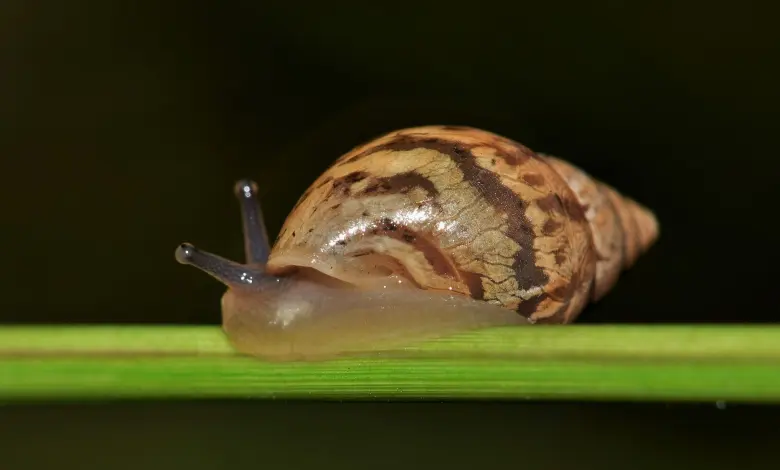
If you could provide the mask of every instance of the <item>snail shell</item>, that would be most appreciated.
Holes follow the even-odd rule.
[[[244,266],[243,276],[253,278],[251,283],[226,279],[224,266],[216,276],[231,287],[223,298],[223,326],[240,351],[280,359],[315,357],[390,347],[420,339],[493,325],[572,322],[589,302],[602,298],[616,283],[621,271],[631,266],[658,238],[658,222],[649,210],[559,158],[536,153],[514,141],[492,133],[468,127],[428,126],[394,131],[344,154],[305,191],[287,218],[272,249],[254,256],[255,262]],[[192,257],[215,257],[186,245],[179,253],[180,261],[204,267]],[[245,214],[245,232],[250,239],[253,219]],[[251,184],[244,183],[245,201],[251,201]],[[253,259],[249,240],[246,254]]]

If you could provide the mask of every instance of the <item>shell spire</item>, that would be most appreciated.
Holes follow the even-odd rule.
[[[619,208],[618,210],[621,215],[626,221],[624,227],[624,235],[627,244],[631,239],[631,250],[626,257],[624,261],[624,268],[626,269],[630,267],[635,263],[639,256],[643,254],[655,243],[659,236],[659,226],[654,213],[644,206],[631,199],[621,195],[613,190],[613,205]]]
[[[655,216],[648,208],[625,196],[612,187],[598,180],[574,165],[551,155],[540,154],[567,183],[581,205],[589,224],[596,252],[596,270],[592,299],[599,300],[614,286],[623,270],[630,268],[642,254],[646,252],[655,242],[659,236],[659,225]]]

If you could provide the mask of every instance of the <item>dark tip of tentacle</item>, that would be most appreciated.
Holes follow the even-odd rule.
[[[193,255],[196,249],[192,244],[188,243],[181,243],[177,248],[175,252],[175,256],[177,261],[181,264],[190,264],[192,260]]]
[[[253,181],[249,179],[241,179],[235,183],[234,188],[234,192],[236,197],[244,199],[250,199],[256,197],[258,190],[258,185]]]

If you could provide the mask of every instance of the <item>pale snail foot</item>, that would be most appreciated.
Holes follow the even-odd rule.
[[[236,289],[228,290],[222,298],[223,326],[233,346],[242,353],[274,361],[316,361],[402,349],[423,341],[494,326],[529,325],[527,318],[502,307],[475,300],[465,296],[427,291],[412,287],[398,288],[390,285],[385,289],[353,289],[329,285],[294,276],[268,288],[265,292],[249,293]]]

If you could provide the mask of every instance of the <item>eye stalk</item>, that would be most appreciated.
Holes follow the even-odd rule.
[[[262,210],[257,198],[258,188],[256,182],[246,179],[242,179],[235,184],[234,188],[234,192],[240,203],[243,228],[246,264],[265,264],[268,259],[270,248],[267,232],[264,221]]]
[[[257,287],[262,280],[270,278],[265,272],[264,266],[267,261],[270,250],[269,242],[261,208],[257,198],[257,184],[250,180],[244,179],[237,182],[234,187],[234,191],[240,203],[243,228],[246,264],[241,264],[198,249],[190,243],[184,243],[178,246],[174,255],[179,263],[193,266],[210,275],[229,287],[238,288],[248,288]]]

